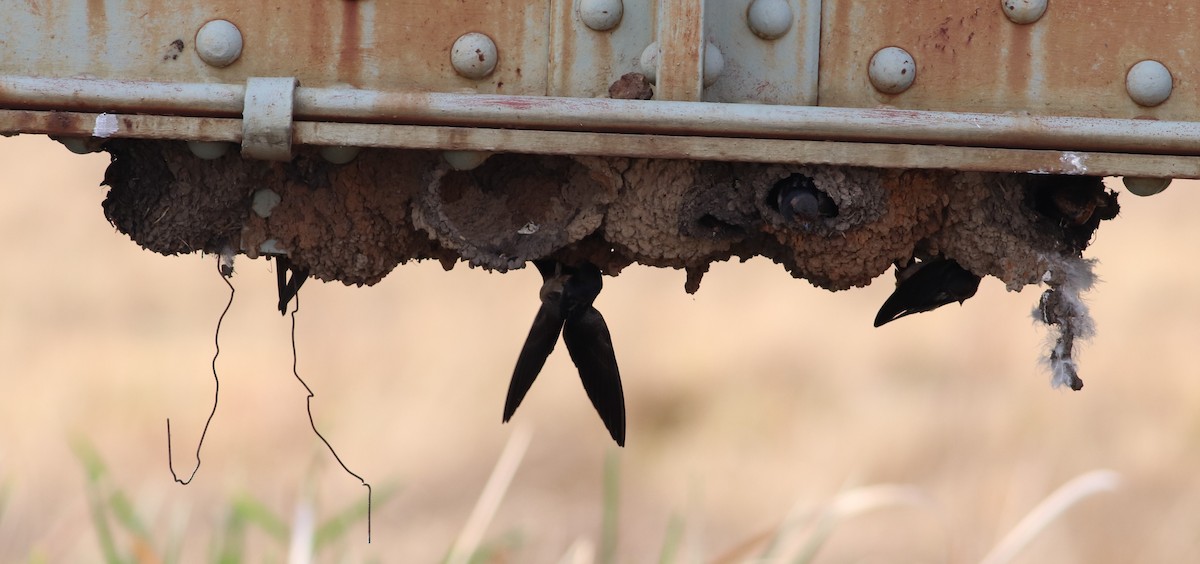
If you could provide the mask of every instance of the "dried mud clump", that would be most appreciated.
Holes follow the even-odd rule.
[[[570,158],[514,155],[494,155],[477,168],[467,171],[451,170],[449,166],[438,164],[428,175],[416,206],[416,224],[472,265],[503,271],[523,266],[527,261],[549,255],[559,249],[577,242],[598,229],[604,217],[604,210],[616,194],[617,185],[601,172],[594,172]]]
[[[996,276],[1013,289],[1042,282],[1046,271],[1067,258],[1079,257],[1100,221],[1116,216],[1116,199],[1096,178],[616,158],[494,155],[473,170],[453,170],[437,152],[365,150],[345,166],[327,163],[313,149],[304,149],[288,164],[243,160],[235,152],[210,162],[194,157],[182,142],[110,141],[113,160],[105,180],[112,187],[103,207],[111,223],[145,248],[164,254],[219,250],[226,244],[247,254],[283,253],[321,279],[371,285],[406,260],[438,259],[448,266],[460,258],[475,266],[501,271],[521,267],[529,260],[549,256],[565,262],[591,261],[612,275],[631,263],[688,270],[687,290],[694,291],[711,262],[762,255],[784,266],[792,275],[832,291],[865,285],[895,263],[913,258],[951,258],[975,274]],[[803,197],[784,205],[780,187],[804,185]],[[808,210],[803,201],[821,203]]]
[[[347,165],[332,165],[312,151],[303,151],[290,162],[278,163],[243,159],[234,151],[212,161],[196,158],[182,142],[112,141],[106,147],[113,159],[104,180],[111,188],[103,206],[110,223],[148,250],[168,255],[196,251],[217,252],[227,245],[253,257],[265,252],[286,252],[297,265],[307,267],[316,278],[360,285],[377,283],[397,265],[408,260],[432,258],[451,261],[456,257],[411,225],[411,200],[422,184],[424,173],[439,159],[435,153],[365,151]],[[267,189],[278,197],[266,218],[253,211],[256,194]]]

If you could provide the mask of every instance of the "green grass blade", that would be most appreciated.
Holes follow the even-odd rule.
[[[618,544],[619,520],[620,474],[620,461],[619,454],[614,450],[610,450],[605,459],[603,477],[603,511],[598,562],[602,564],[613,564],[616,560],[616,553]]]
[[[684,525],[683,519],[677,514],[673,513],[669,518],[660,555],[658,560],[659,564],[673,564],[676,560],[678,556],[678,551],[683,537]]]
[[[86,479],[85,487],[87,491],[89,511],[105,562],[109,564],[121,564],[125,562],[118,551],[104,503],[102,503],[104,486],[101,482],[106,474],[106,467],[102,459],[90,442],[82,438],[76,438],[71,441],[71,449],[83,466]]]
[[[319,553],[322,548],[343,537],[352,526],[367,517],[367,500],[364,499],[353,503],[319,525],[314,534],[313,550],[314,554]],[[388,500],[399,492],[400,488],[395,485],[384,485],[376,496],[375,509],[382,507]]]

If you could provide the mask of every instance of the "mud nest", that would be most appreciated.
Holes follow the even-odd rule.
[[[111,187],[103,207],[110,222],[144,248],[166,255],[233,248],[252,256],[282,252],[319,279],[358,285],[374,285],[398,265],[411,260],[436,259],[448,268],[459,260],[497,272],[522,267],[528,260],[549,257],[568,263],[591,262],[612,276],[632,263],[688,270],[688,291],[697,290],[701,274],[714,262],[763,255],[819,287],[835,291],[868,284],[892,265],[914,258],[951,258],[977,275],[999,277],[1011,289],[1041,283],[1056,263],[1081,255],[1099,221],[1115,216],[1116,200],[1096,178],[1028,175],[615,158],[495,155],[473,170],[453,170],[437,151],[364,150],[349,164],[333,165],[308,148],[286,163],[245,160],[233,152],[215,160],[197,159],[182,142],[111,140],[106,146],[113,159],[104,181]],[[780,207],[780,187],[798,179],[808,181],[834,212],[800,219]]]

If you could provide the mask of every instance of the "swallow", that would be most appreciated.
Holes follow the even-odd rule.
[[[275,256],[276,267],[278,298],[278,309],[282,315],[286,315],[288,304],[297,294],[300,288],[309,276],[309,270],[293,264],[288,257],[281,255]],[[290,271],[290,279],[287,275]]]
[[[1082,251],[1090,242],[1101,221],[1114,219],[1119,212],[1116,193],[1107,191],[1100,177],[1087,176],[1053,175],[1036,178],[1032,184],[1034,209],[1044,216],[1056,222],[1063,229],[1068,243],[1078,251]]]
[[[807,228],[820,219],[832,218],[838,216],[838,207],[830,196],[816,187],[812,179],[802,174],[793,174],[774,185],[768,197],[769,203],[788,223],[799,223],[802,227]]]
[[[534,260],[535,265],[544,279],[540,292],[541,305],[515,366],[504,406],[503,420],[506,424],[514,414],[553,350],[561,334],[569,354],[578,371],[584,389],[614,441],[623,448],[625,440],[625,410],[622,385],[609,330],[601,314],[592,305],[602,288],[602,275],[598,267],[586,261],[576,268],[548,260]]]
[[[974,295],[977,291],[981,278],[960,266],[956,261],[947,259],[935,259],[921,262],[910,260],[908,264],[902,267],[897,263],[897,282],[896,289],[881,307],[874,321],[874,326],[878,327],[907,315],[929,311],[956,301],[961,304]]]

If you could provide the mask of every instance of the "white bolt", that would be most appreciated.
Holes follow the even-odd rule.
[[[589,28],[596,31],[605,31],[613,29],[620,23],[623,13],[623,5],[622,0],[578,0],[577,11],[580,20]]]
[[[489,158],[494,153],[481,151],[460,151],[452,150],[443,152],[443,157],[448,164],[455,170],[463,171],[467,170],[471,170],[479,166]]]
[[[1029,24],[1035,22],[1041,18],[1047,8],[1048,0],[1001,0],[1002,8],[1008,18],[1013,22],[1017,24]]]
[[[339,165],[346,164],[354,160],[361,150],[359,147],[339,146],[324,146],[320,148],[319,153],[325,160],[333,164]]]
[[[1165,190],[1172,182],[1172,178],[1163,178],[1131,177],[1127,176],[1123,178],[1123,182],[1127,189],[1132,193],[1139,196],[1149,196],[1157,194]]]
[[[1152,60],[1143,60],[1132,66],[1127,74],[1126,86],[1128,94],[1137,104],[1148,107],[1158,106],[1170,97],[1173,87],[1173,80],[1170,72],[1162,63]]]
[[[204,160],[215,160],[225,155],[228,151],[231,145],[230,143],[222,142],[198,141],[188,141],[187,144],[190,151],[197,157]]]
[[[640,55],[639,62],[641,73],[652,83],[657,81],[658,60],[660,55],[657,41],[647,46]]]
[[[231,64],[239,58],[243,47],[243,40],[242,35],[236,25],[226,20],[217,19],[205,23],[196,34],[195,40],[196,52],[205,63],[215,67],[225,67]]]
[[[461,36],[454,42],[451,52],[452,65],[458,74],[471,79],[481,79],[492,73],[496,66],[498,57],[497,48],[492,39],[483,33],[471,32]]]
[[[56,136],[52,138],[60,143],[70,151],[75,154],[87,154],[102,151],[101,144],[88,137],[62,137]]]
[[[260,189],[253,194],[251,207],[253,212],[261,218],[268,218],[277,205],[281,202],[281,195],[270,189]]]
[[[703,86],[710,86],[717,81],[724,68],[724,60],[723,55],[717,46],[710,42],[706,42],[704,52],[703,71]]]
[[[703,80],[704,86],[710,86],[719,78],[724,68],[724,58],[719,48],[711,42],[706,42],[704,53],[703,70]],[[639,58],[639,65],[641,73],[651,82],[657,82],[658,61],[660,54],[656,41],[645,48]]]
[[[748,6],[747,17],[748,25],[754,34],[764,39],[772,40],[783,36],[789,31],[793,24],[794,17],[789,0],[755,0]]]
[[[872,84],[878,91],[888,94],[898,94],[907,90],[915,80],[916,70],[914,58],[906,51],[898,47],[886,47],[876,52],[872,57],[869,64],[869,78]]]

